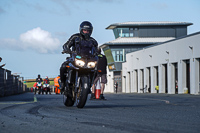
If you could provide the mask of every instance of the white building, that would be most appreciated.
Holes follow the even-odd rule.
[[[157,93],[155,89],[156,86],[159,86],[159,90],[158,93],[162,93],[174,94],[176,93],[181,94],[185,93],[194,94],[200,94],[200,32],[198,32],[193,34],[182,37],[175,39],[162,43],[157,44],[146,47],[141,50],[126,54],[126,62],[122,64],[122,92],[129,93],[144,93],[148,92],[153,93]]]
[[[118,92],[125,92],[124,87],[122,81],[123,77],[122,72],[122,64],[127,61],[128,62],[132,61],[127,58],[126,59],[126,54],[142,49],[149,46],[175,39],[181,37],[186,36],[187,34],[187,27],[191,25],[192,25],[192,23],[186,22],[172,22],[164,21],[162,22],[130,22],[116,23],[109,25],[106,29],[114,30],[113,31],[115,39],[116,40],[114,40],[107,42],[100,46],[104,52],[107,58],[108,64],[108,82],[105,88],[105,92],[114,92],[114,82],[118,82]]]

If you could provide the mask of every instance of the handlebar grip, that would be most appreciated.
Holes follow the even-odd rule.
[[[63,51],[60,53],[64,54],[65,53],[70,53],[67,51]]]

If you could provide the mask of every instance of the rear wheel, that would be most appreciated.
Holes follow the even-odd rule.
[[[83,108],[84,107],[87,100],[88,92],[89,92],[88,89],[89,91],[88,87],[89,89],[88,77],[86,76],[84,76],[80,78],[80,81],[78,91],[76,95],[76,106],[79,108]]]

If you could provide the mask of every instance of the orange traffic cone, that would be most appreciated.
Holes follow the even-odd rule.
[[[96,99],[99,99],[100,97],[101,91],[100,82],[100,78],[97,82],[95,94]]]

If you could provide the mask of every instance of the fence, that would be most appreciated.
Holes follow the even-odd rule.
[[[0,97],[7,96],[11,95],[18,94],[25,92],[29,91],[28,90],[27,86],[24,84],[23,83],[23,78],[18,75],[12,75],[10,70],[5,70],[7,69],[0,68]]]

